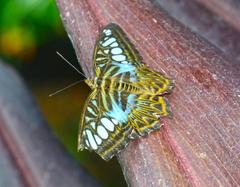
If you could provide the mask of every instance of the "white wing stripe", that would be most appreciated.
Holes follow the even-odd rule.
[[[94,135],[94,137],[98,145],[99,145],[103,142],[102,141],[99,137],[100,136]]]
[[[123,50],[119,47],[115,47],[117,48],[113,48],[111,51],[112,54],[122,54]]]
[[[86,133],[90,144],[93,149],[96,150],[98,146],[97,145],[90,130],[86,130]]]
[[[104,29],[103,31],[107,37],[108,36],[112,34],[112,33],[110,29]]]
[[[112,59],[119,62],[121,61],[125,61],[126,60],[126,56],[124,55],[114,55],[113,54]]]
[[[108,39],[102,43],[102,46],[105,47],[111,44],[116,41],[116,38],[112,37]]]
[[[91,107],[87,107],[88,113],[89,111],[92,115],[96,116],[96,114]]]
[[[115,42],[111,44],[110,47],[117,47],[119,45],[117,44],[119,43]]]
[[[114,125],[110,120],[106,118],[102,118],[101,121],[104,127],[110,131],[112,131],[113,133],[114,129]]]
[[[118,121],[114,119],[111,119],[114,124],[117,125],[118,123]]]
[[[108,137],[108,133],[105,128],[101,125],[100,124],[97,128],[97,132],[100,137],[104,139],[107,139]]]

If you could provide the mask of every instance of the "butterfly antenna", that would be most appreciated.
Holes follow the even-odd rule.
[[[66,87],[59,90],[51,94],[49,94],[49,97],[51,97],[69,88],[74,86],[83,81],[85,80],[80,80],[78,81],[77,81],[67,86]]]
[[[84,76],[87,80],[87,77],[81,72],[72,64],[65,58],[57,51],[56,50],[57,55],[58,55],[69,65],[81,75]]]

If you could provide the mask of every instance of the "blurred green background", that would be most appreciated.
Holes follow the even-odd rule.
[[[72,83],[83,78],[57,56],[55,51],[58,51],[71,62],[80,69],[75,55],[74,50],[61,22],[56,4],[54,0],[0,0],[0,57],[7,63],[13,66],[18,70],[34,94],[41,109],[48,121],[51,128],[59,139],[64,145],[67,151],[85,167],[103,186],[110,187],[126,186],[121,170],[116,159],[106,162],[102,160],[94,153],[90,153],[86,151],[80,152],[76,152],[77,144],[77,138],[78,124],[84,101],[91,90],[83,83],[77,85],[52,97],[48,97],[49,94],[67,86]]]

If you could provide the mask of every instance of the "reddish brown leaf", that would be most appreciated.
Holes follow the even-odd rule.
[[[223,15],[217,15],[200,3],[194,1],[184,0],[178,1],[180,0],[153,0],[154,5],[158,6],[160,5],[163,9],[167,11],[167,13],[188,27],[193,31],[199,34],[205,38],[220,49],[221,49],[224,54],[233,62],[240,63],[240,38],[239,31],[236,29],[229,23],[223,19]],[[229,3],[229,1],[224,1],[224,4],[222,1],[221,4],[223,6]],[[233,9],[229,9],[230,12]],[[232,19],[238,19],[237,17]]]
[[[239,128],[240,118],[239,114],[240,108],[240,76],[238,67],[227,61],[223,56],[220,51],[171,18],[150,2],[146,0],[133,1],[129,0],[116,1],[112,0],[84,0],[78,1],[70,0],[57,0],[65,26],[73,43],[80,62],[87,75],[93,74],[92,67],[92,57],[94,45],[100,28],[111,22],[115,22],[120,25],[143,56],[144,62],[153,68],[166,73],[176,81],[176,88],[169,98],[172,105],[174,115],[173,119],[164,119],[165,126],[159,131],[152,133],[146,137],[130,143],[128,147],[119,155],[119,160],[128,183],[131,186],[236,186],[240,185],[239,155],[240,151],[239,147],[240,133]]]
[[[239,10],[240,6],[240,2],[237,0],[232,0],[228,1],[222,0],[210,0],[212,1],[204,0],[195,0],[198,2],[203,5],[216,14],[220,16],[219,17],[223,18],[225,21],[229,23],[234,27],[240,31],[240,19],[239,21],[240,14]]]

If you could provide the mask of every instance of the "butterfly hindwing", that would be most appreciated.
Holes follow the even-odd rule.
[[[167,99],[161,96],[157,95],[152,95],[142,94],[140,95],[136,95],[135,101],[135,105],[132,109],[131,113],[129,116],[129,125],[133,126],[135,130],[131,136],[136,136],[136,134],[142,136],[148,135],[151,131],[159,129],[162,126],[159,122],[161,118],[162,117],[166,116],[171,115],[171,112],[169,103]]]
[[[87,101],[88,103],[84,109],[84,110],[80,126],[79,139],[79,149],[84,149],[93,150],[99,154],[104,160],[108,160],[116,154],[126,146],[130,138],[129,137],[133,130],[132,126],[128,126],[128,117],[132,109],[126,103],[134,103],[134,99],[135,95],[131,94],[126,95],[122,96],[122,95],[116,92],[101,92],[94,90]],[[104,99],[108,101],[107,104]]]
[[[78,150],[82,150],[86,147],[88,147],[89,150],[93,150],[95,146],[96,145],[90,146],[90,140],[86,138],[86,129],[91,131],[95,129],[96,119],[96,118],[98,114],[98,104],[99,101],[98,96],[98,92],[96,88],[88,97],[85,103],[81,117],[79,128],[78,139]],[[84,131],[85,133],[83,133]]]
[[[171,93],[173,88],[174,88],[174,84],[173,81],[168,78],[160,73],[149,68],[145,66],[138,69],[136,73],[136,78],[137,80],[135,84],[145,90],[146,90],[146,93],[150,92],[150,94],[155,95],[162,95],[166,93]]]
[[[94,90],[87,101],[88,105],[86,105],[83,117],[80,126],[81,126],[79,135],[79,148],[84,149],[93,150],[99,154],[104,160],[109,160],[127,145],[130,139],[134,139],[138,137],[147,135],[148,133],[161,127],[159,121],[160,117],[167,116],[170,112],[168,101],[164,98],[160,96],[142,95],[138,95],[121,92],[101,92]],[[104,98],[108,101],[107,105],[103,99]]]

